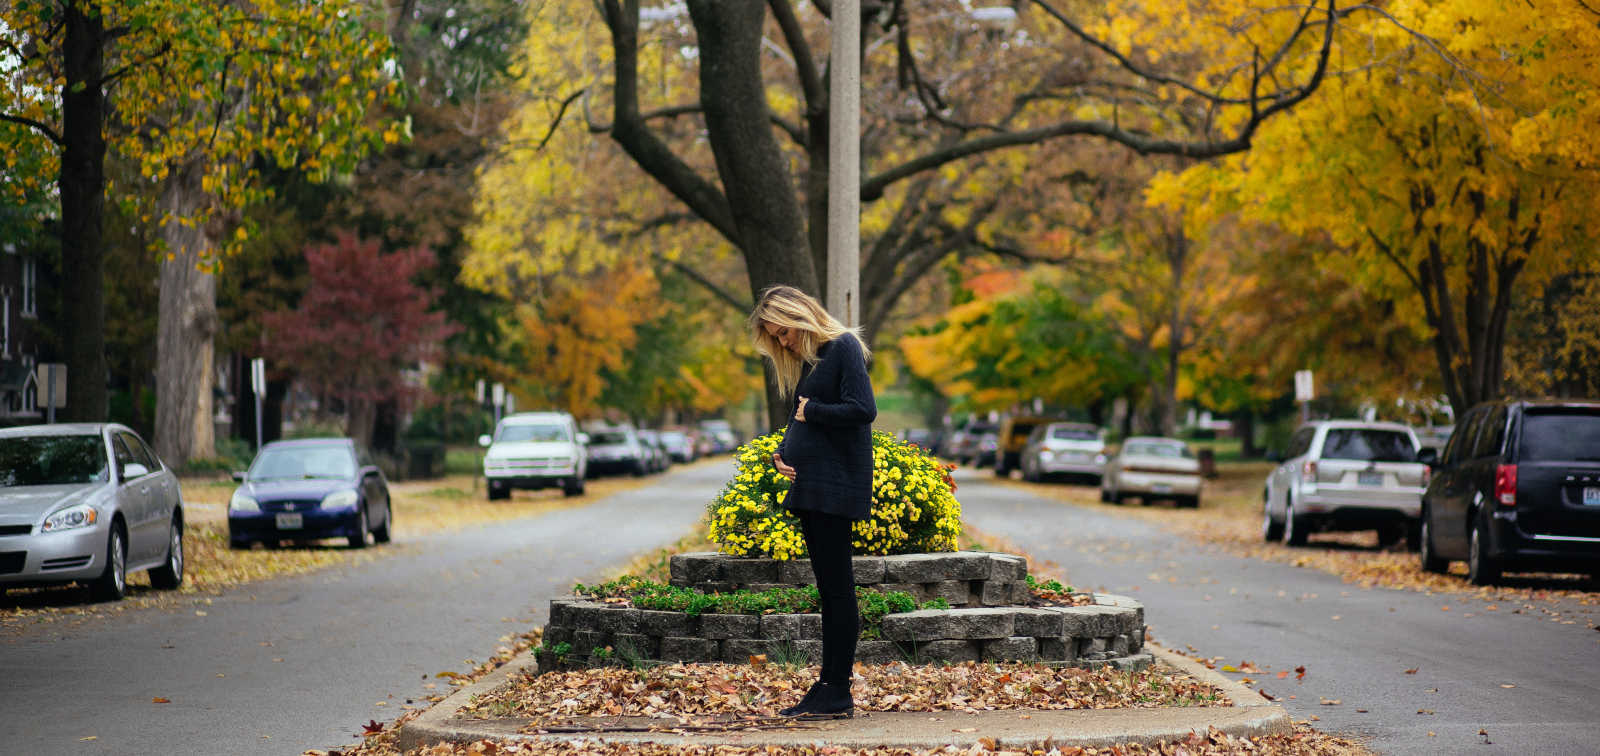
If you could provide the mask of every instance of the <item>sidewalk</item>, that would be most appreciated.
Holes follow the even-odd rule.
[[[1211,727],[1236,738],[1291,733],[1291,722],[1283,707],[1267,702],[1256,692],[1185,657],[1147,643],[1146,650],[1157,659],[1223,691],[1236,705],[1229,707],[1188,707],[1059,711],[1029,710],[1000,710],[975,713],[951,712],[859,712],[851,719],[787,723],[755,729],[683,733],[648,731],[643,728],[660,720],[620,717],[597,717],[580,720],[594,731],[539,734],[519,734],[527,719],[474,720],[455,717],[468,702],[501,686],[508,678],[534,666],[532,653],[525,653],[474,684],[457,691],[402,728],[397,742],[402,751],[441,742],[468,743],[484,739],[523,742],[602,738],[610,741],[675,744],[795,747],[821,744],[843,747],[941,748],[952,745],[965,748],[989,739],[994,747],[1016,749],[1039,747],[1048,742],[1056,746],[1102,747],[1124,743],[1152,743],[1183,738],[1192,731],[1206,732]]]

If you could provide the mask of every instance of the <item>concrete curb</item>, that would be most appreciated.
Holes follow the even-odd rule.
[[[972,714],[957,712],[868,712],[847,720],[799,723],[794,728],[690,734],[659,732],[600,732],[581,734],[519,734],[526,719],[476,720],[456,719],[456,714],[476,696],[490,693],[514,675],[536,666],[528,651],[471,685],[461,688],[400,729],[397,746],[403,751],[442,742],[468,743],[487,738],[519,742],[603,739],[619,742],[707,745],[801,747],[821,745],[858,748],[885,747],[938,749],[951,745],[967,748],[989,738],[1001,749],[1030,749],[1050,745],[1092,747],[1174,740],[1213,728],[1236,738],[1292,733],[1288,712],[1248,688],[1185,657],[1149,644],[1145,650],[1168,664],[1224,691],[1236,705],[1229,707],[1052,711],[1032,710],[989,711]]]

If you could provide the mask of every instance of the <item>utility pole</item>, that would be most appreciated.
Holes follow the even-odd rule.
[[[831,42],[829,66],[830,88],[828,234],[828,269],[826,273],[826,302],[833,315],[848,327],[859,326],[860,243],[859,238],[860,196],[860,19],[859,0],[833,0],[831,16]]]

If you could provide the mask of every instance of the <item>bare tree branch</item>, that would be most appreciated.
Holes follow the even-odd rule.
[[[808,118],[818,117],[828,112],[828,94],[823,86],[822,79],[799,21],[789,0],[769,0],[768,4],[784,36],[786,44],[794,58],[796,71],[806,103],[806,114]],[[791,136],[799,131],[793,129]]]
[[[652,258],[657,261],[672,268],[705,289],[719,300],[728,305],[735,311],[741,315],[748,314],[753,307],[753,302],[741,300],[709,279],[705,275],[676,259],[670,259],[658,253],[652,253]]]

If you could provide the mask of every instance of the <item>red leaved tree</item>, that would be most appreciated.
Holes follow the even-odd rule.
[[[435,266],[436,258],[430,250],[421,246],[385,253],[377,240],[361,240],[351,233],[341,233],[334,244],[308,246],[305,250],[311,280],[296,309],[267,313],[264,317],[263,354],[295,373],[311,392],[344,403],[347,433],[363,446],[371,442],[378,404],[392,400],[406,402],[422,390],[420,383],[408,380],[406,373],[433,359],[456,327],[448,322],[444,313],[433,311],[437,293],[413,282],[417,275]]]

